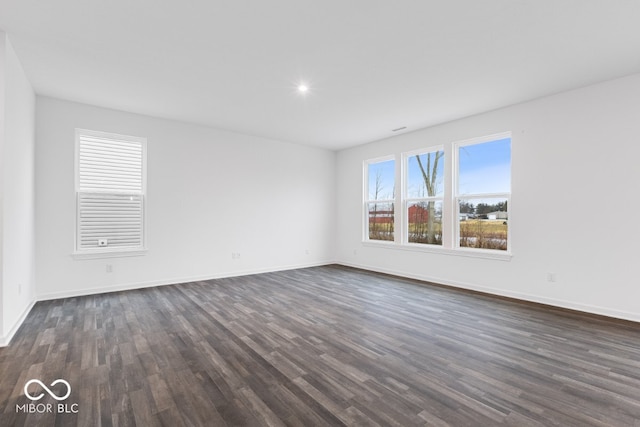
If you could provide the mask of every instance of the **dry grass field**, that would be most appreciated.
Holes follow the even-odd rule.
[[[508,225],[506,220],[469,219],[460,222],[460,247],[503,250],[507,250]],[[369,223],[369,238],[372,240],[381,240],[392,241],[394,238],[394,230],[393,223]],[[414,243],[428,243],[425,223],[409,223],[409,242]],[[434,237],[433,244],[442,244],[442,226],[440,222],[436,222],[433,229]]]
[[[507,221],[503,220],[470,219],[465,221],[460,221],[460,246],[465,247],[506,250],[507,244],[508,226]]]

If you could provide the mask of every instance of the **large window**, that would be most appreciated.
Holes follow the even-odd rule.
[[[439,148],[429,151],[423,151],[405,155],[405,169],[406,173],[405,200],[406,241],[412,243],[442,245],[442,224],[444,189],[444,150]]]
[[[394,155],[365,162],[365,241],[391,241],[398,245],[428,250],[465,252],[500,257],[499,253],[510,253],[511,244],[509,234],[511,187],[511,137],[509,132]],[[396,159],[400,159],[401,170],[396,176]],[[402,192],[395,192],[397,175]],[[396,235],[395,229],[403,231]],[[401,211],[396,212],[397,205]]]
[[[456,228],[457,234],[457,243],[459,247],[502,250],[509,250],[508,228],[509,216],[511,153],[511,141],[508,135],[501,136],[477,139],[455,144],[457,164],[457,181],[455,202],[457,214]]]
[[[101,254],[139,251],[144,249],[144,206],[146,190],[145,176],[146,156],[146,139],[100,132],[76,129],[76,190],[77,222],[75,250],[77,254]]]
[[[390,241],[394,241],[395,237],[395,159],[383,159],[381,160],[373,160],[365,163],[366,188],[365,193],[366,240]]]

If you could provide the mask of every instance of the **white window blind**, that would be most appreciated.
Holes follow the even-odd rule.
[[[77,130],[77,172],[76,176],[77,208],[77,221],[76,252],[108,252],[144,249],[145,150],[146,140],[141,138],[110,134],[95,131]]]

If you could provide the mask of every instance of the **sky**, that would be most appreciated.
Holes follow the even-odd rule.
[[[502,139],[485,143],[463,146],[459,148],[459,178],[458,185],[459,194],[478,193],[489,193],[510,192],[510,182],[511,142],[510,138]]]
[[[386,161],[369,164],[368,184],[369,194],[369,200],[386,200],[393,199],[394,195],[395,163],[393,159]],[[378,193],[378,195],[376,199],[376,189]],[[377,189],[376,187],[376,181],[378,181]]]
[[[498,140],[459,147],[459,195],[469,194],[510,192],[511,138],[504,138]],[[375,200],[376,176],[380,176],[378,200],[385,199],[393,199],[395,163],[392,159],[381,162],[369,164],[369,200]],[[427,196],[422,176],[415,156],[410,156],[408,162],[407,178],[408,182],[408,198]],[[437,195],[442,195],[444,188],[444,169],[445,159],[441,159],[438,166]],[[422,154],[421,159],[426,169],[426,154]]]

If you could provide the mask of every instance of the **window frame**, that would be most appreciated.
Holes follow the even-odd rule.
[[[453,249],[461,251],[468,251],[482,253],[500,254],[511,255],[511,225],[507,226],[507,250],[464,247],[460,245],[460,201],[470,199],[506,199],[507,203],[507,220],[509,225],[511,222],[511,188],[512,166],[511,151],[510,149],[509,165],[510,169],[509,180],[509,192],[466,193],[460,193],[459,187],[460,181],[460,148],[463,147],[482,144],[508,138],[512,144],[512,132],[502,132],[500,133],[458,141],[452,144],[453,167],[452,180],[453,197],[451,199],[454,216],[452,217],[453,223]]]
[[[398,238],[397,227],[397,200],[398,196],[397,185],[397,177],[398,171],[397,160],[394,155],[384,156],[366,160],[363,163],[363,227],[362,231],[363,241],[367,243],[387,245],[391,245],[395,244]],[[369,200],[369,175],[370,165],[378,163],[388,162],[386,161],[394,161],[394,182],[393,197],[390,199]],[[394,227],[393,236],[393,240],[370,239],[369,224],[369,205],[372,203],[392,203],[394,215],[393,220]]]
[[[484,136],[432,145],[421,148],[369,159],[363,161],[363,214],[362,243],[366,246],[378,246],[382,245],[395,249],[403,250],[509,261],[512,257],[512,220],[513,132],[505,131]],[[510,139],[509,178],[509,192],[491,193],[477,193],[459,194],[458,184],[459,180],[459,147],[504,139]],[[499,198],[506,199],[508,220],[507,235],[507,249],[472,248],[460,246],[460,200],[476,198],[475,195],[479,195],[483,198]],[[395,170],[395,192],[393,200],[379,200],[378,202],[394,203],[394,240],[373,240],[369,239],[368,196],[369,165],[393,159]],[[414,155],[443,151],[443,196],[419,198],[408,198],[408,178],[409,160]],[[420,199],[442,201],[442,244],[434,244],[409,242],[408,208],[410,203]]]
[[[72,256],[76,259],[109,258],[111,257],[138,256],[146,254],[148,250],[146,246],[146,240],[147,223],[146,219],[147,191],[147,138],[101,131],[75,128],[75,158],[74,165],[75,213],[74,242]],[[80,248],[79,240],[81,236],[80,227],[81,223],[80,212],[80,198],[82,194],[124,195],[139,196],[141,200],[140,228],[141,240],[140,245],[130,246]],[[141,152],[141,191],[131,191],[112,189],[81,189],[80,180],[80,148],[82,136],[93,137],[116,141],[126,141],[140,144]]]
[[[402,153],[402,198],[402,244],[410,246],[435,248],[444,247],[445,222],[444,219],[445,215],[446,185],[446,165],[447,157],[444,144],[443,144]],[[443,189],[442,196],[408,197],[409,189],[409,162],[412,157],[424,154],[441,152],[443,153],[442,159],[443,171]],[[409,206],[411,203],[428,202],[431,201],[442,203],[442,213],[441,224],[443,237],[440,245],[436,244],[413,242],[409,242]]]

